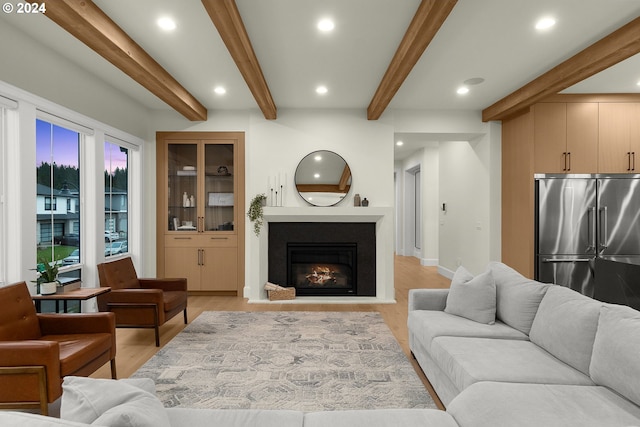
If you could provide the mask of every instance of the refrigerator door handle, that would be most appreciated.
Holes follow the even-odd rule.
[[[588,208],[587,215],[587,220],[588,234],[587,239],[590,245],[587,247],[587,251],[593,250],[595,251],[597,250],[596,245],[596,208],[593,206]]]
[[[544,258],[542,261],[546,263],[553,263],[572,262],[588,262],[592,260],[594,258]]]
[[[600,208],[599,226],[601,231],[600,234],[600,249],[603,250],[608,247],[608,233],[607,224],[608,214],[607,208],[608,207],[604,206]]]

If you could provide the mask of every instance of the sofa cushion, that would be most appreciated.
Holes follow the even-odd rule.
[[[408,313],[408,328],[415,338],[419,340],[426,350],[430,351],[432,341],[436,336],[478,337],[504,339],[529,340],[527,335],[498,321],[492,325],[484,324],[472,321],[465,318],[449,314],[442,311],[418,310]]]
[[[392,426],[413,427],[458,427],[458,425],[450,415],[443,411],[432,409],[382,409],[378,410],[358,410],[314,412],[305,414],[304,421],[304,427],[388,427]]]
[[[556,285],[549,288],[540,304],[529,334],[531,341],[544,349],[562,361],[588,375],[590,362],[602,303],[585,296],[571,289]]]
[[[177,427],[181,426],[188,427],[302,427],[304,413],[300,411],[285,410],[221,409],[166,408],[166,411],[172,426]]]
[[[78,423],[53,417],[21,412],[0,411],[0,426],[39,427],[86,427],[90,424],[82,423]]]
[[[472,385],[454,399],[449,405],[447,409],[461,427],[516,427],[616,427],[640,425],[640,408],[605,387],[590,386],[500,383],[492,382],[484,382]]]
[[[447,337],[442,336],[434,339],[431,346],[431,356],[461,392],[472,384],[481,381],[496,381],[530,383],[594,385],[590,377],[560,361],[539,347],[529,341],[479,338],[453,337]]]
[[[68,376],[64,378],[61,405],[61,418],[66,420],[103,426],[132,427],[170,427],[169,419],[162,404],[156,396],[131,383],[121,380],[98,379]]]
[[[604,305],[601,309],[599,322],[594,345],[590,368],[590,373],[593,380],[598,384],[608,386],[640,406],[640,312],[629,307],[612,305]]]
[[[496,290],[494,281],[489,271],[483,273],[475,277],[463,267],[459,266],[452,279],[444,312],[463,317],[480,323],[491,324],[495,323],[496,303]]]
[[[526,278],[516,271],[502,263],[496,262],[490,262],[488,268],[494,279],[496,286],[496,318],[526,334],[529,334],[537,310],[542,298],[550,285],[542,283]]]

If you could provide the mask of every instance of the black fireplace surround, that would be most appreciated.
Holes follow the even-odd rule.
[[[376,246],[375,223],[355,223],[321,222],[306,223],[298,222],[270,222],[268,234],[268,281],[277,284],[296,287],[296,295],[305,296],[376,296]]]

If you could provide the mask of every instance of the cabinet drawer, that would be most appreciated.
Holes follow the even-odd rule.
[[[188,247],[192,248],[213,247],[236,247],[238,243],[237,235],[233,234],[200,234],[196,235],[192,234],[193,235],[165,235],[165,246],[170,247]]]
[[[229,234],[230,235],[223,235],[203,236],[204,240],[203,246],[210,247],[237,247],[238,243],[237,235],[233,235]]]

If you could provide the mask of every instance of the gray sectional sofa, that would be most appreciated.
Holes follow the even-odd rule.
[[[410,291],[408,325],[411,350],[447,409],[443,411],[428,409],[393,409],[307,412],[280,410],[233,410],[164,408],[155,395],[155,384],[149,379],[112,380],[66,377],[63,386],[60,419],[30,414],[0,411],[0,426],[53,427],[111,426],[162,427],[443,427],[572,427],[596,427],[640,426],[640,312],[627,307],[601,303],[559,286],[539,283],[525,278],[504,264],[491,262],[486,272],[474,277],[461,268],[456,272],[450,289],[418,289]]]
[[[410,349],[450,414],[461,427],[484,426],[640,426],[640,312],[627,307],[607,304],[591,299],[567,288],[529,280],[504,264],[494,262],[489,264],[486,272],[475,277],[459,269],[453,279],[451,289],[418,289],[410,291],[408,322]]]

